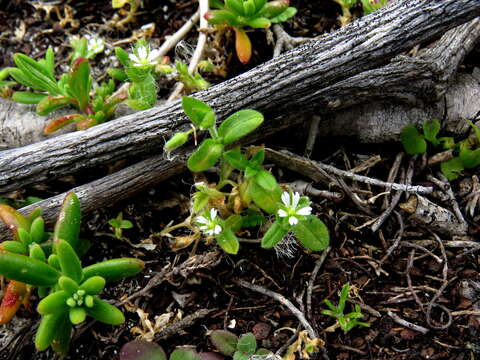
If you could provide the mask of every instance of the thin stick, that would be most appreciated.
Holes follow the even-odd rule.
[[[409,329],[419,332],[425,335],[429,332],[429,329],[423,327],[409,322],[403,319],[396,314],[391,311],[388,311],[387,314],[391,317],[394,322]]]
[[[310,338],[312,339],[319,338],[317,333],[306,319],[304,314],[290,301],[282,295],[280,294],[265,288],[259,285],[253,284],[241,279],[233,280],[236,284],[267,296],[272,298],[288,308],[297,318],[303,326],[307,331]]]
[[[307,292],[306,305],[307,303],[307,314],[308,318],[312,321],[314,321],[312,314],[312,303],[311,303],[313,291],[313,287],[318,273],[320,269],[325,261],[328,254],[331,248],[330,246],[326,249],[325,249],[320,258],[315,262],[315,266],[311,274],[308,285]]]
[[[189,64],[188,71],[190,74],[194,74],[196,72],[198,64],[202,58],[204,50],[207,40],[207,33],[203,31],[200,31],[196,47]],[[209,11],[209,4],[208,0],[199,0],[200,27],[200,29],[208,29],[208,22],[205,18],[205,14]],[[168,100],[169,102],[172,101],[180,94],[184,87],[184,83],[177,83],[176,87],[170,96]]]
[[[321,120],[321,117],[317,115],[313,115],[311,120],[306,144],[304,154],[305,157],[310,158],[314,148],[319,129],[319,124]]]
[[[387,178],[387,182],[394,182],[399,170],[401,163],[402,160],[405,154],[405,153],[401,152],[399,153],[398,153],[395,159],[391,169],[390,168],[389,174]],[[388,207],[388,200],[391,196],[388,196],[384,198],[384,203],[383,201],[382,209],[387,209]]]
[[[401,215],[397,212],[395,210],[395,214],[399,223],[400,229],[399,227],[398,233],[395,240],[393,245],[392,246],[388,248],[387,252],[382,258],[380,261],[379,266],[382,266],[384,262],[393,252],[399,245],[404,233],[404,224]]]

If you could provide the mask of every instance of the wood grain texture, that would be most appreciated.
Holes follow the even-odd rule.
[[[321,96],[322,91],[359,74],[386,64],[396,55],[445,32],[480,15],[480,2],[476,0],[439,0],[434,2],[426,0],[397,1],[390,6],[363,18],[341,29],[318,40],[307,43],[232,79],[217,85],[205,91],[197,93],[196,97],[210,104],[221,118],[241,108],[253,108],[263,112],[269,122],[280,114],[310,111],[329,111],[339,106],[329,99]],[[81,132],[71,133],[20,148],[2,151],[0,159],[0,194],[23,186],[72,173],[78,170],[120,159],[132,154],[143,154],[160,149],[168,137],[187,122],[177,102],[123,117]]]

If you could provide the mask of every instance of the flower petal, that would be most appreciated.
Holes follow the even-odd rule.
[[[300,194],[297,192],[296,191],[293,195],[292,206],[293,210],[294,208],[295,210],[298,205],[300,198]]]
[[[204,225],[203,225],[198,228],[203,231],[204,231],[208,229],[208,226]]]
[[[306,206],[308,207],[304,207],[296,211],[297,214],[299,215],[306,216],[311,215],[312,209],[310,206]]]
[[[159,49],[154,49],[156,50],[152,50],[149,55],[148,58],[151,62],[155,62],[160,55],[160,53]]]
[[[212,236],[214,232],[214,230],[208,230],[204,232],[206,233],[205,234],[209,236]]]
[[[221,226],[217,224],[218,225],[215,225],[213,232],[216,235],[220,234],[222,230],[222,227]]]
[[[289,223],[290,225],[294,225],[298,224],[298,220],[295,216],[291,216],[289,219]]]
[[[283,192],[281,196],[281,199],[283,203],[286,207],[290,207],[290,194],[287,192]]]
[[[142,61],[146,60],[148,55],[148,51],[146,47],[144,46],[142,46],[138,48],[137,53],[139,57]]]
[[[139,58],[134,54],[129,54],[129,59],[133,62],[137,64],[140,62]]]
[[[213,208],[211,208],[210,211],[210,219],[213,220],[214,220],[214,219],[217,215],[217,210]]]
[[[282,209],[279,209],[278,212],[277,212],[280,217],[287,217],[288,215],[286,211]]]
[[[201,224],[208,224],[209,222],[209,221],[206,217],[202,216],[200,216],[196,218],[196,222],[200,223]]]

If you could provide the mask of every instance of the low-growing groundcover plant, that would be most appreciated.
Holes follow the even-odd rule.
[[[209,134],[187,160],[187,165],[197,179],[203,179],[195,184],[196,190],[192,196],[191,216],[185,222],[165,228],[162,234],[167,234],[180,227],[187,227],[195,233],[189,237],[190,242],[183,242],[183,247],[200,238],[200,233],[204,234],[209,242],[213,238],[223,250],[231,254],[236,254],[240,248],[236,232],[261,226],[268,229],[264,234],[261,244],[263,248],[273,248],[292,233],[305,248],[314,251],[324,250],[329,245],[329,235],[327,227],[320,219],[313,215],[309,199],[280,186],[274,176],[263,167],[265,152],[264,147],[252,146],[243,151],[240,146],[235,146],[235,142],[259,127],[264,119],[262,114],[254,110],[241,110],[228,117],[217,127],[215,113],[210,106],[192,97],[183,97],[182,104],[184,111],[193,124],[190,130],[176,133],[165,145],[165,152],[170,153],[187,142],[192,133],[206,132]],[[217,166],[219,177],[218,182],[209,183],[202,172]]]
[[[349,282],[343,285],[340,295],[339,302],[337,306],[333,305],[328,299],[324,299],[324,303],[328,306],[329,310],[322,310],[321,313],[328,316],[332,317],[336,319],[336,323],[330,327],[331,331],[339,327],[346,333],[353,329],[353,328],[357,326],[366,327],[370,327],[370,324],[356,320],[363,318],[363,314],[361,312],[360,306],[357,304],[354,305],[354,311],[353,311],[345,315],[345,309],[346,303],[348,299],[350,291],[350,287]]]
[[[457,178],[464,169],[473,169],[480,165],[480,129],[470,121],[470,124],[474,131],[474,135],[467,138],[456,143],[454,137],[438,137],[441,127],[439,120],[434,119],[423,122],[422,130],[423,134],[420,133],[415,126],[408,126],[404,128],[401,134],[401,141],[406,152],[411,155],[422,154],[427,151],[427,142],[437,148],[442,148],[445,150],[453,149],[455,155],[452,159],[442,162],[440,166],[442,173],[446,176],[448,180],[453,180]]]
[[[229,26],[233,28],[235,32],[236,42],[236,51],[238,59],[244,64],[249,63],[252,53],[252,44],[244,27],[257,28],[267,28],[273,23],[280,23],[285,21],[292,17],[296,14],[297,9],[293,7],[289,7],[290,0],[276,0],[272,1],[262,0],[210,0],[210,7],[214,9],[206,13],[205,16],[209,23],[219,26]]]
[[[85,267],[81,265],[80,257],[86,250],[89,244],[79,238],[80,226],[80,203],[74,193],[69,193],[64,200],[53,234],[45,233],[41,210],[36,210],[26,218],[8,205],[0,205],[0,218],[12,231],[14,240],[2,242],[0,249],[0,274],[10,280],[9,287],[5,293],[0,312],[1,317],[12,317],[20,304],[27,300],[29,289],[36,286],[40,300],[36,309],[42,317],[35,337],[35,346],[40,351],[45,350],[51,346],[57,353],[65,355],[68,351],[73,326],[81,323],[89,316],[106,324],[115,325],[123,323],[125,319],[123,314],[119,309],[103,300],[98,296],[102,291],[107,281],[116,281],[139,273],[145,267],[141,260],[133,258],[121,258],[108,260]],[[12,299],[16,300],[13,307],[8,305],[13,304]]]

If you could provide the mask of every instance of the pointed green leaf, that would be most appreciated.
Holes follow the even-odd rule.
[[[277,211],[280,198],[282,192],[279,187],[273,191],[268,191],[263,188],[254,181],[250,181],[247,190],[249,199],[252,199],[255,204],[263,210],[271,214],[273,214]]]
[[[73,62],[71,70],[69,76],[69,80],[67,86],[67,90],[68,94],[77,100],[79,109],[85,111],[90,101],[90,95],[89,95],[92,85],[92,79],[90,75],[90,67],[88,61],[84,58],[78,58]]]
[[[77,123],[86,119],[87,118],[83,115],[79,114],[73,114],[69,115],[63,116],[53,119],[45,126],[44,130],[44,134],[49,134],[62,128],[72,123],[77,122]]]
[[[328,247],[330,239],[328,229],[324,223],[321,220],[314,216],[306,216],[306,220],[298,223],[293,229],[294,232],[299,242],[306,248],[313,251],[320,251],[325,249]]]
[[[68,105],[72,103],[71,98],[64,96],[48,96],[42,98],[37,104],[36,110],[37,114],[42,115],[46,115],[60,108]]]
[[[16,91],[12,96],[12,100],[13,100],[20,103],[27,104],[37,104],[41,101],[47,97],[47,95],[46,94],[36,93],[25,91]]]
[[[189,158],[187,162],[188,168],[193,172],[200,172],[208,169],[214,166],[221,156],[224,149],[223,145],[218,143],[214,140],[209,138],[203,141],[203,142],[199,147]]]
[[[244,171],[249,164],[249,162],[245,156],[238,151],[236,150],[232,150],[225,152],[223,155],[224,159],[236,169],[243,171]]]
[[[234,233],[240,230],[242,226],[243,219],[242,216],[241,216],[237,214],[232,214],[234,215],[230,215],[225,221],[225,227],[229,229]]]
[[[270,18],[270,21],[273,23],[279,23],[284,22],[296,15],[297,11],[298,10],[294,7],[288,7],[287,9],[280,14],[274,17]]]
[[[427,140],[436,146],[439,144],[439,139],[438,141],[437,136],[441,128],[441,126],[439,120],[435,119],[427,121],[423,123],[423,132],[426,140]]]
[[[61,239],[67,241],[76,250],[79,242],[78,238],[80,230],[81,220],[81,216],[80,203],[77,196],[71,192],[66,195],[55,226],[53,237],[54,241]]]
[[[261,243],[262,248],[271,248],[278,244],[287,234],[289,230],[285,228],[278,223],[279,222],[274,222],[268,230],[264,235],[264,236]]]
[[[265,170],[260,170],[255,176],[255,180],[259,186],[268,191],[275,191],[280,188],[275,178],[272,174]]]
[[[121,64],[125,67],[128,67],[129,65],[129,56],[128,52],[123,49],[119,47],[115,47],[114,51]]]
[[[221,9],[223,10],[212,10],[208,11],[205,15],[205,19],[211,24],[216,25],[221,25],[238,26],[239,24],[237,17],[231,11]]]
[[[414,126],[408,126],[403,129],[400,138],[405,150],[409,155],[422,154],[426,152],[427,145],[424,138],[418,131]]]
[[[22,242],[16,241],[3,241],[0,245],[0,249],[9,252],[19,254],[23,254],[23,255],[27,253],[27,246],[25,246]]]
[[[36,217],[32,222],[30,229],[30,235],[33,243],[37,243],[38,244],[42,242],[45,238],[45,233],[44,228],[45,224],[43,218],[39,217]]]
[[[215,114],[212,108],[207,104],[199,100],[192,97],[184,96],[182,98],[182,107],[185,113],[189,118],[192,122],[194,124],[198,126],[202,125],[206,116],[212,117],[212,115],[215,120]],[[207,119],[207,122],[211,122],[211,120]]]
[[[288,8],[290,0],[275,0],[273,1],[269,1],[263,6],[261,10],[257,15],[271,19],[276,17],[285,12]]]
[[[79,257],[78,256],[72,246],[66,241],[61,239],[55,241],[55,249],[58,256],[59,261],[61,270],[64,275],[69,277],[78,283],[83,279],[83,273]]]
[[[31,245],[29,249],[29,257],[40,261],[42,262],[46,262],[46,257],[45,253],[40,245],[36,243],[35,243]]]
[[[243,0],[224,0],[226,7],[235,13],[237,13],[234,15],[238,15],[245,16],[243,4]]]
[[[459,157],[461,161],[465,168],[471,169],[475,168],[480,165],[480,148],[475,150],[467,149],[461,149],[459,155]]]
[[[253,333],[248,333],[243,335],[242,335],[239,340],[237,346],[237,350],[242,352],[250,356],[254,354],[257,348],[256,339]]]
[[[215,237],[216,240],[220,247],[226,252],[230,254],[237,254],[239,249],[239,242],[233,231],[228,228],[224,228],[220,234]]]
[[[229,117],[224,121],[223,121],[218,130],[218,134],[223,140],[223,144],[226,145],[230,144],[239,139],[245,135],[253,131],[259,126],[261,125],[264,119],[263,115],[257,111],[253,110],[240,110]]]
[[[25,55],[18,53],[14,55],[14,62],[31,84],[35,85],[34,89],[42,91],[46,90],[52,95],[59,95],[60,91],[58,87],[55,78],[48,72],[50,71],[39,64],[39,63]],[[10,74],[15,78],[11,70]]]

